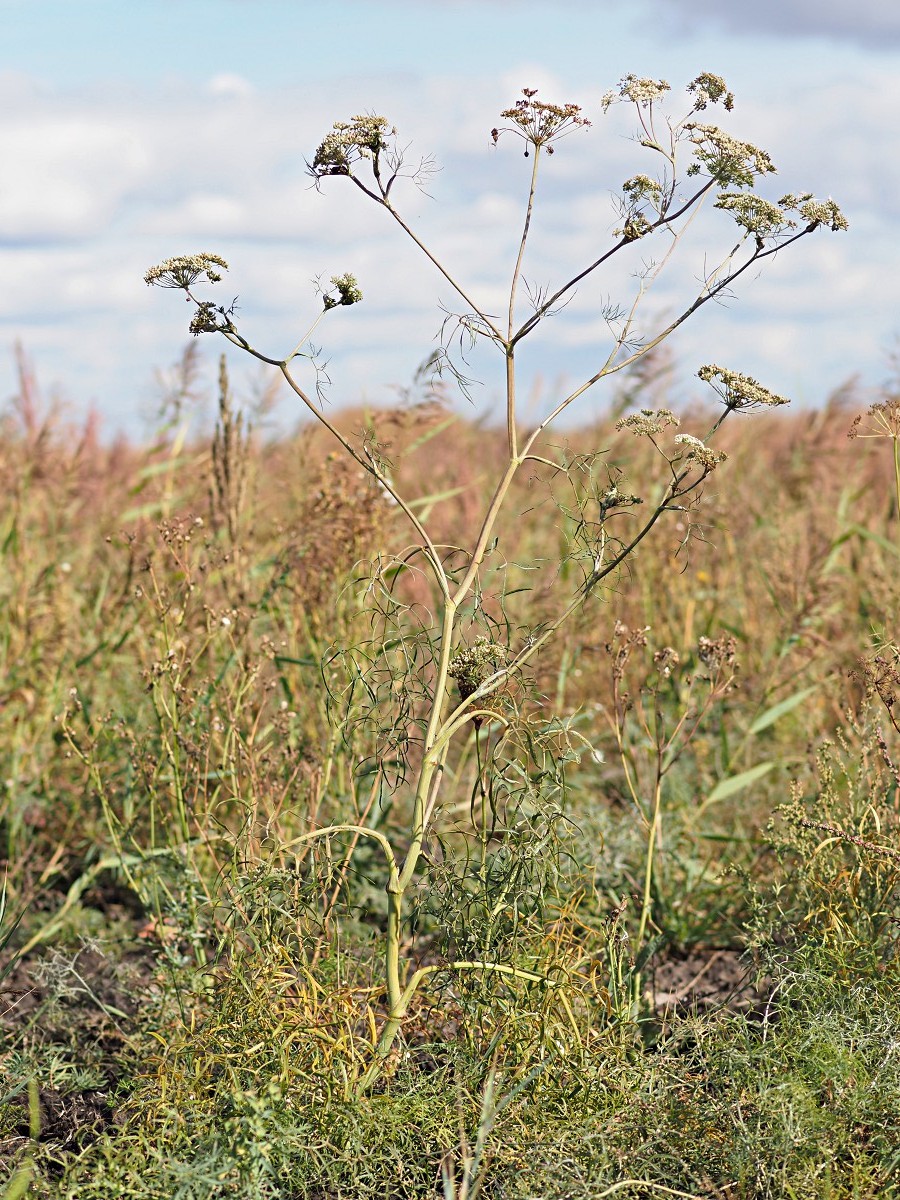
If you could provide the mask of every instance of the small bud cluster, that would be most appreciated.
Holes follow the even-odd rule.
[[[621,418],[616,422],[615,428],[619,431],[628,429],[636,436],[646,435],[655,436],[663,432],[667,427],[680,425],[680,420],[668,409],[662,408],[657,410],[643,409],[639,413]]]
[[[189,325],[189,332],[195,337],[208,332],[217,332],[221,327],[219,320],[221,309],[209,301],[200,301]]]
[[[702,366],[697,374],[700,379],[711,384],[729,409],[740,410],[747,410],[758,407],[775,407],[789,403],[788,399],[768,390],[751,377],[727,369],[714,364]]]
[[[627,241],[634,241],[653,231],[653,226],[641,207],[646,200],[658,210],[662,194],[662,185],[657,181],[644,174],[639,174],[625,181],[622,187],[623,195],[623,209],[624,221],[622,227],[614,231],[614,236],[623,238]]]
[[[472,645],[458,653],[451,661],[448,668],[448,675],[457,681],[460,695],[463,701],[473,694],[484,681],[499,670],[508,660],[509,654],[508,649],[484,636],[479,636]]]
[[[630,102],[645,108],[664,96],[671,89],[669,84],[664,80],[655,81],[649,78],[638,77],[633,74],[629,74],[620,81],[618,87],[606,93],[602,99],[602,106],[605,113],[614,104],[620,102]]]
[[[337,298],[326,293],[323,298],[325,311],[340,306],[350,306],[362,301],[363,295],[356,279],[352,274],[347,273],[343,275],[331,277],[330,282],[338,294]]]
[[[334,122],[332,129],[319,146],[314,157],[311,170],[315,176],[348,175],[354,163],[363,159],[374,159],[387,146],[387,138],[396,134],[396,128],[390,127],[386,118],[374,115],[356,115],[348,122]]]
[[[675,436],[674,443],[687,447],[686,458],[694,461],[708,470],[712,470],[719,465],[727,460],[727,454],[722,451],[718,451],[706,446],[702,440],[688,434],[680,434]]]
[[[523,92],[523,99],[518,100],[514,107],[504,110],[500,114],[502,118],[513,122],[514,128],[507,130],[521,137],[529,144],[535,147],[547,146],[548,155],[553,153],[551,142],[578,127],[589,127],[592,123],[581,115],[581,106],[572,103],[559,105],[534,99],[538,90],[525,88]],[[503,130],[495,127],[490,133],[495,146]]]
[[[618,484],[613,483],[605,493],[599,497],[600,519],[602,520],[611,512],[642,504],[642,498],[619,488]]]
[[[651,232],[653,227],[645,215],[639,211],[628,216],[621,228],[614,230],[614,236],[623,238],[629,242],[637,240]]]
[[[223,277],[218,269],[227,270],[229,264],[222,258],[214,254],[201,253],[193,255],[174,257],[148,269],[144,276],[145,283],[149,286],[153,285],[176,289],[189,289],[196,281],[204,276],[211,283],[219,283]]]

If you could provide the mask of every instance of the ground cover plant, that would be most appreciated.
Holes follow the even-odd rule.
[[[9,1165],[5,1196],[885,1196],[900,1163],[890,1131],[897,1118],[898,651],[896,644],[900,407],[891,389],[872,401],[847,390],[815,414],[785,414],[782,398],[739,371],[707,363],[697,373],[718,395],[675,417],[665,395],[666,338],[769,256],[847,223],[833,201],[759,195],[774,167],[765,152],[707,123],[707,109],[734,105],[723,80],[702,74],[670,117],[665,83],[627,76],[605,106],[628,106],[656,173],[634,175],[619,189],[617,228],[605,250],[544,288],[524,283],[540,181],[564,135],[593,136],[582,110],[524,92],[491,135],[496,144],[515,138],[530,160],[520,239],[502,322],[423,244],[424,260],[460,298],[435,352],[395,411],[330,408],[310,330],[283,359],[248,342],[233,307],[197,289],[221,283],[226,263],[210,252],[166,260],[146,276],[192,301],[191,333],[216,335],[274,368],[315,421],[293,437],[265,443],[235,399],[222,358],[215,431],[190,441],[179,418],[195,387],[196,352],[188,352],[153,445],[105,447],[90,426],[77,437],[42,407],[23,359],[19,400],[7,414],[1,464],[9,503],[3,532],[3,858],[0,1143]],[[626,254],[637,274],[627,303],[603,309],[610,340],[594,372],[527,425],[517,403],[517,359],[592,275]],[[388,121],[370,115],[335,124],[309,162],[320,187],[352,186],[418,245],[396,193],[412,178]],[[706,197],[731,238],[679,315],[654,330],[643,317],[647,294]],[[465,419],[450,403],[469,384],[465,355],[494,354],[506,397],[503,423]],[[321,294],[315,330],[363,298],[355,277],[339,274]],[[605,386],[577,426],[556,419]]]

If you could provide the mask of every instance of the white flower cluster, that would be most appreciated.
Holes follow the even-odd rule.
[[[751,193],[737,192],[724,192],[719,194],[714,207],[731,214],[736,224],[761,239],[775,236],[795,227],[795,222],[790,219],[781,207],[763,198]]]
[[[752,144],[735,138],[716,126],[690,121],[684,128],[695,147],[697,161],[691,164],[687,171],[687,175],[698,175],[703,168],[720,183],[737,187],[751,187],[756,177],[775,172],[776,168],[767,152]]]
[[[223,276],[217,268],[228,270],[228,263],[218,255],[205,253],[174,257],[148,269],[144,276],[145,284],[178,289],[188,289],[199,279],[204,276],[211,283],[219,283]]]
[[[800,194],[787,194],[778,202],[783,209],[796,211],[806,223],[810,231],[820,225],[827,225],[833,232],[846,231],[849,227],[849,223],[835,201],[830,198],[823,201],[816,200],[811,192]]]
[[[727,460],[727,454],[722,451],[717,451],[709,447],[700,439],[688,434],[675,435],[674,443],[688,447],[686,457],[696,462],[709,470],[715,469],[715,467]]]
[[[636,436],[646,435],[653,436],[660,434],[668,427],[680,425],[680,420],[669,409],[663,408],[658,410],[642,409],[639,413],[618,419],[615,428],[619,431],[627,428]]]
[[[396,128],[390,127],[386,118],[374,115],[356,115],[348,122],[335,122],[331,131],[324,139],[317,150],[312,163],[312,171],[316,176],[349,174],[352,163],[365,158],[373,159],[387,145],[386,137],[396,135]]]
[[[609,91],[602,97],[602,106],[605,113],[615,102],[631,102],[645,108],[657,100],[662,98],[670,90],[670,85],[664,80],[656,81],[652,79],[638,77],[633,74],[629,74],[621,80],[617,88]]]
[[[472,645],[461,651],[450,661],[447,674],[457,682],[461,698],[465,701],[488,678],[502,668],[509,659],[508,649],[484,636],[478,636]]]
[[[650,198],[655,201],[659,200],[663,189],[659,182],[644,174],[638,174],[625,181],[622,186],[622,190],[628,201],[633,204],[645,198]]]
[[[331,277],[330,282],[338,294],[337,298],[327,294],[324,297],[324,306],[326,310],[339,306],[349,306],[361,302],[364,296],[354,275],[346,272],[344,275]]]
[[[746,410],[758,407],[775,407],[789,403],[788,399],[768,390],[751,377],[713,364],[702,366],[697,373],[699,378],[712,386],[729,409]]]

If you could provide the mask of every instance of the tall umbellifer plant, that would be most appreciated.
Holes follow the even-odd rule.
[[[526,287],[523,272],[542,171],[563,137],[588,133],[591,124],[577,104],[548,104],[527,88],[490,133],[495,145],[509,133],[524,143],[531,166],[523,219],[502,317],[489,312],[467,284],[414,231],[401,213],[397,194],[410,176],[395,130],[382,116],[366,115],[335,123],[316,151],[309,168],[320,186],[352,184],[366,200],[381,208],[453,290],[461,305],[454,328],[494,349],[505,388],[506,453],[471,545],[449,551],[434,540],[414,496],[403,495],[371,440],[355,441],[337,428],[322,409],[309,330],[283,357],[260,352],[239,330],[234,309],[197,294],[197,284],[219,283],[228,264],[215,254],[198,254],[170,259],[146,272],[146,283],[181,290],[193,305],[192,333],[214,333],[279,371],[302,403],[396,504],[415,534],[416,554],[428,564],[437,618],[430,655],[419,659],[416,693],[423,705],[421,742],[411,775],[396,784],[408,790],[409,827],[393,839],[378,828],[347,823],[308,831],[301,840],[332,837],[339,832],[378,843],[388,865],[384,965],[388,1009],[364,1086],[374,1080],[402,1025],[412,997],[435,966],[415,968],[401,954],[411,892],[421,873],[426,839],[440,813],[439,800],[451,743],[487,723],[509,721],[509,697],[531,661],[600,586],[614,576],[665,514],[691,506],[705,480],[726,458],[710,443],[727,416],[786,402],[752,378],[717,365],[704,365],[697,374],[717,391],[724,410],[704,436],[674,432],[679,420],[667,410],[645,410],[623,417],[620,426],[651,440],[666,466],[659,498],[644,509],[599,456],[554,462],[540,452],[549,425],[595,386],[647,356],[706,303],[727,294],[739,277],[818,229],[845,230],[848,224],[835,202],[792,193],[773,203],[755,190],[776,169],[766,151],[732,136],[706,119],[706,109],[734,107],[723,79],[705,72],[687,85],[687,113],[678,120],[664,112],[668,83],[629,75],[603,99],[603,111],[620,102],[634,107],[638,141],[653,165],[625,181],[618,194],[619,226],[589,264],[543,290]],[[482,578],[514,480],[528,462],[569,475],[583,505],[582,518],[573,523],[572,548],[582,565],[581,577],[550,618],[519,634],[471,636],[471,614],[478,609]],[[527,426],[517,404],[517,368],[528,338],[570,301],[580,283],[622,257],[631,261],[637,283],[626,304],[603,310],[610,337],[609,350],[575,389],[549,403],[540,423]],[[691,219],[706,199],[737,227],[737,238],[674,317],[649,334],[637,324],[649,286],[663,269]],[[334,275],[313,328],[326,316],[363,298],[354,276]],[[535,978],[515,965],[472,958],[448,967]],[[454,369],[448,347],[442,345],[433,361]],[[297,368],[304,368],[314,386],[306,387]]]

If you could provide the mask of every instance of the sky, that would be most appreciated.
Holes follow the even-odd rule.
[[[433,349],[454,294],[388,216],[340,178],[313,187],[306,165],[333,122],[364,112],[384,114],[397,129],[411,161],[431,157],[437,167],[424,192],[409,184],[394,195],[407,222],[488,311],[500,311],[512,269],[531,167],[512,138],[493,146],[489,132],[524,87],[538,87],[541,99],[579,103],[593,126],[566,139],[544,166],[524,275],[533,287],[551,286],[597,256],[615,228],[614,198],[626,178],[651,167],[622,108],[603,115],[600,98],[629,72],[670,82],[673,115],[688,111],[682,88],[703,70],[723,75],[736,97],[735,112],[707,117],[770,152],[780,173],[760,190],[772,200],[792,190],[836,198],[850,221],[849,233],[819,231],[742,280],[726,304],[705,306],[671,339],[674,393],[685,400],[702,392],[695,370],[710,360],[749,374],[800,404],[815,405],[850,378],[874,388],[887,379],[900,328],[900,129],[900,7],[879,0],[759,0],[752,6],[709,0],[442,0],[129,0],[0,0],[0,404],[16,393],[15,345],[23,346],[45,396],[79,418],[93,408],[106,431],[141,436],[153,422],[163,380],[188,343],[189,311],[177,294],[144,286],[145,269],[170,256],[205,251],[225,256],[232,269],[210,298],[238,301],[241,330],[275,358],[292,346],[321,309],[315,281],[351,271],[362,285],[364,303],[330,313],[315,332],[329,375],[328,405],[391,404]],[[595,369],[609,350],[602,306],[630,300],[636,261],[583,287],[547,330],[522,347],[522,371],[534,409]],[[648,298],[642,332],[684,307],[708,264],[735,239],[724,214],[706,211],[673,257]],[[500,396],[502,361],[475,354],[473,405],[489,414]],[[239,400],[261,386],[260,370],[228,351]],[[205,334],[198,343],[210,394],[222,340]],[[585,418],[611,400],[612,388],[587,395],[576,415]],[[301,414],[285,394],[273,419],[286,428]]]

